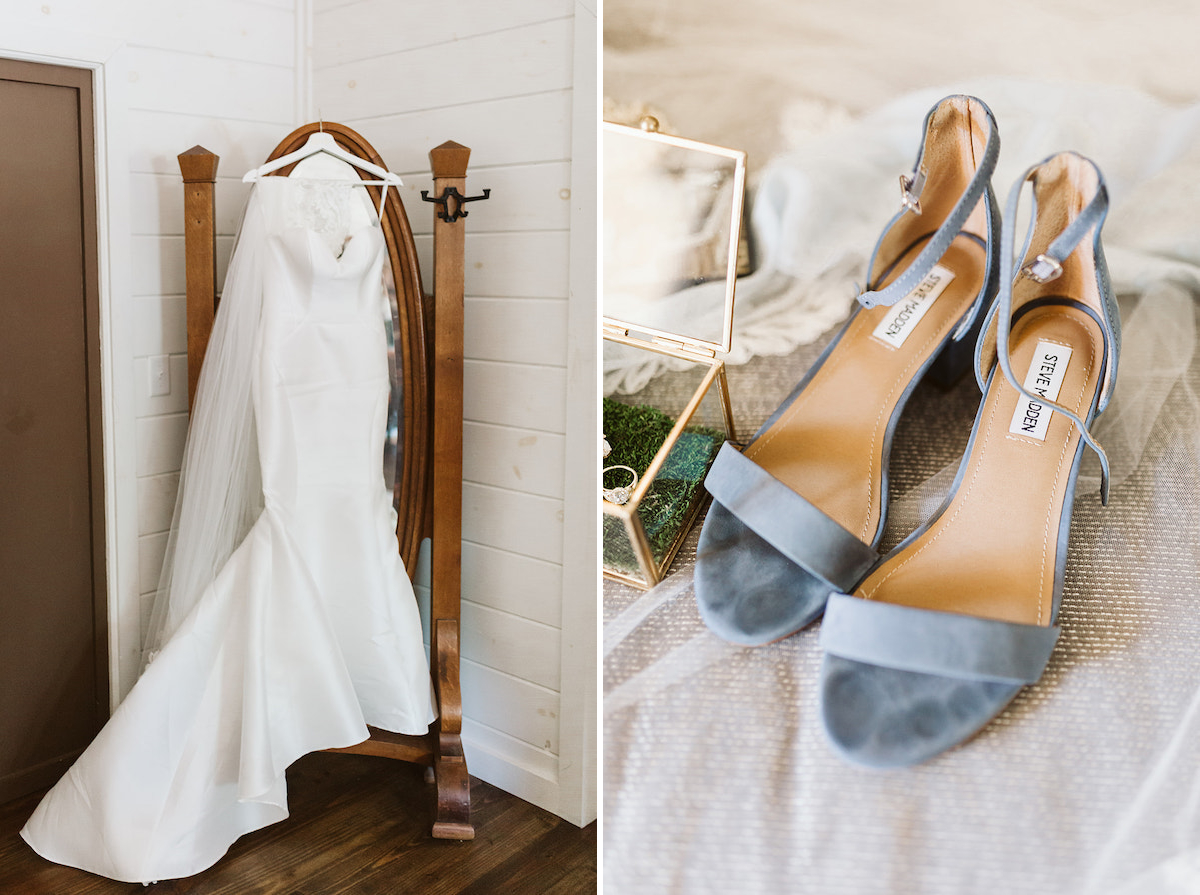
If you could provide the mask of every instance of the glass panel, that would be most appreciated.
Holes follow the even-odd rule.
[[[727,352],[744,179],[744,153],[606,123],[604,131],[603,316],[654,334],[679,335]]]
[[[660,454],[664,458],[646,493],[636,505],[628,505],[643,529],[650,552],[646,564],[660,569],[669,559],[689,528],[705,493],[701,484],[716,454],[727,437],[719,392],[714,382],[705,390],[697,406],[693,403],[709,367],[693,363],[688,369],[664,374],[639,394],[603,398],[603,427],[611,452],[603,461],[603,487],[612,490],[630,484],[635,470],[641,480]],[[638,559],[637,539],[631,537],[624,520],[607,512],[603,518],[603,561],[605,569],[649,585]],[[677,420],[690,406],[694,411],[674,441],[668,441]]]
[[[638,562],[638,555],[631,537],[626,528],[627,523],[619,516],[603,512],[602,517],[603,547],[603,567],[605,571],[634,580],[644,587],[649,587],[651,583],[647,579]]]

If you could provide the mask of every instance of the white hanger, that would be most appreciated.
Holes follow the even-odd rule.
[[[243,182],[256,182],[264,176],[283,167],[318,153],[323,152],[377,176],[379,181],[359,181],[358,185],[403,185],[399,175],[388,171],[347,151],[337,144],[331,134],[320,131],[310,135],[306,142],[301,148],[249,171],[243,177]]]
[[[377,176],[378,180],[359,180],[351,182],[353,186],[382,185],[383,189],[380,195],[378,210],[379,220],[383,219],[387,185],[402,186],[403,183],[399,175],[388,171],[347,151],[337,144],[331,135],[322,130],[310,135],[305,144],[299,149],[247,172],[243,177],[243,182],[257,182],[264,176],[283,167],[322,152]]]

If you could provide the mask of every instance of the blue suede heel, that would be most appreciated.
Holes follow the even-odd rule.
[[[823,659],[819,685],[822,720],[832,748],[853,764],[893,768],[923,762],[970,737],[989,723],[1023,687],[1040,679],[1056,642],[1074,491],[1084,447],[1095,449],[1101,461],[1103,503],[1108,501],[1108,461],[1088,430],[1092,420],[1107,406],[1116,377],[1121,325],[1099,238],[1108,203],[1103,178],[1092,162],[1072,153],[1060,153],[1029,169],[1011,191],[1006,208],[999,256],[1006,262],[998,298],[989,311],[976,350],[976,373],[984,394],[963,461],[945,503],[933,519],[910,535],[848,595],[831,596],[821,631]],[[1033,181],[1035,210],[1019,271],[1012,266],[1017,205],[1025,181]]]
[[[704,483],[713,498],[698,544],[694,589],[701,615],[711,630],[726,640],[747,645],[765,644],[792,634],[820,616],[831,593],[850,590],[880,562],[875,548],[883,532],[886,513],[888,456],[898,417],[918,381],[926,374],[947,385],[967,371],[985,310],[998,288],[998,209],[990,182],[1000,147],[994,119],[986,105],[971,96],[949,96],[926,115],[921,146],[912,175],[901,176],[902,207],[880,236],[869,266],[869,286],[848,322],[741,454],[729,443],[722,448]]]

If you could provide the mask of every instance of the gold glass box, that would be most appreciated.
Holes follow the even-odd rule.
[[[745,177],[745,152],[658,133],[655,120],[646,118],[641,129],[605,122],[602,129],[604,167],[602,236],[604,369],[603,560],[604,575],[646,589],[660,581],[702,508],[706,495],[702,482],[723,441],[736,439],[724,365],[719,355],[729,352]]]

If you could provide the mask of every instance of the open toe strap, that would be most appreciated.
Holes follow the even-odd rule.
[[[815,506],[727,443],[722,446],[705,480],[705,486],[715,500],[790,561],[830,584],[834,590],[848,590],[857,584],[880,560],[877,552]]]
[[[1028,625],[893,604],[835,593],[827,602],[820,638],[823,651],[840,657],[887,668],[938,675],[943,677],[1020,684],[1034,683],[1041,677],[1060,632],[1057,626]]]

